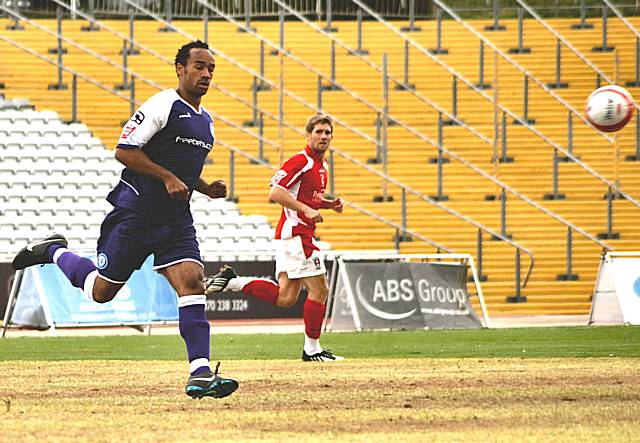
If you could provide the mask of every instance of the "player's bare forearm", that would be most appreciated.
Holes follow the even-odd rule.
[[[273,201],[284,207],[304,214],[309,219],[316,223],[321,223],[323,219],[320,212],[299,201],[291,196],[285,189],[275,185],[270,188],[269,198]]]
[[[311,208],[307,205],[300,201],[294,198],[285,190],[278,186],[271,186],[269,196],[270,200],[271,200],[286,208],[299,212],[303,212]]]
[[[335,212],[342,213],[343,211],[344,204],[342,200],[343,199],[338,198],[331,200],[323,198],[321,204],[321,209],[331,209],[335,211]]]
[[[115,157],[116,159],[128,168],[136,172],[156,179],[160,181],[164,182],[174,176],[171,172],[154,162],[140,149],[132,149],[116,148]]]
[[[188,187],[171,172],[154,162],[140,149],[132,149],[116,148],[115,158],[124,165],[137,173],[151,177],[163,183],[167,191],[173,199],[187,200],[189,196],[189,192]]]

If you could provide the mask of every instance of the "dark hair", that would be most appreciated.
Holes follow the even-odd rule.
[[[333,133],[333,120],[329,115],[325,114],[317,114],[310,117],[307,121],[305,126],[305,130],[307,134],[312,134],[314,127],[318,124],[328,124],[331,128]]]
[[[206,49],[211,51],[207,43],[198,40],[187,43],[181,47],[180,47],[175,57],[174,64],[180,64],[186,66],[189,57],[189,53],[191,49],[195,48],[199,48]]]

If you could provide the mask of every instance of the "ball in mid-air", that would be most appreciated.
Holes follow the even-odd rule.
[[[601,131],[606,132],[614,132],[620,130],[626,125],[633,115],[634,103],[633,98],[627,90],[619,86],[613,85],[607,85],[599,88],[593,91],[587,98],[585,112],[587,120],[594,126]]]

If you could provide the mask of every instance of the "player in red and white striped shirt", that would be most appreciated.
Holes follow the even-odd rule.
[[[283,209],[274,235],[277,243],[276,266],[277,284],[271,281],[254,277],[238,277],[231,267],[223,266],[219,273],[206,279],[205,284],[207,294],[228,290],[241,292],[282,307],[291,307],[297,302],[302,286],[307,288],[308,295],[303,308],[303,316],[305,327],[305,340],[302,357],[303,361],[335,361],[344,359],[320,347],[319,339],[326,308],[328,290],[324,261],[314,241],[316,224],[324,221],[319,209],[331,209],[339,213],[344,209],[341,199],[329,200],[324,197],[327,181],[327,169],[324,157],[333,137],[333,120],[327,115],[315,115],[308,120],[305,128],[307,144],[304,149],[287,160],[271,179],[269,198],[281,205]]]

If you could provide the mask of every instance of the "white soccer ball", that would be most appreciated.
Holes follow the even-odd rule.
[[[633,115],[634,103],[633,98],[627,90],[619,86],[613,85],[609,85],[598,88],[587,97],[585,112],[587,120],[594,126],[601,131],[606,132],[614,132],[620,130],[626,125]]]

